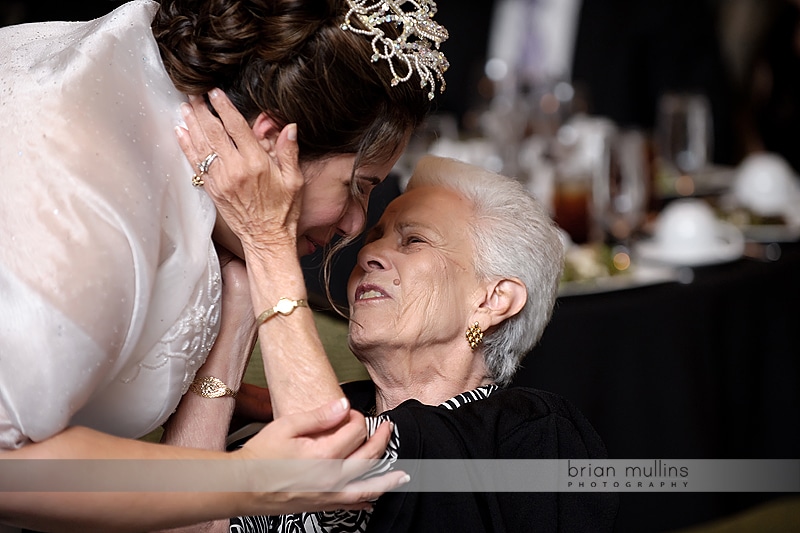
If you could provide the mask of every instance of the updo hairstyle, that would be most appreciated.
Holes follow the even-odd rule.
[[[204,95],[214,88],[222,89],[251,125],[261,111],[267,114],[282,127],[291,122],[297,123],[300,163],[314,162],[338,154],[356,154],[356,166],[386,162],[394,154],[429,111],[430,103],[417,75],[393,88],[390,84],[392,77],[387,61],[372,62],[370,38],[340,28],[348,8],[343,0],[163,0],[152,25],[167,70],[177,88],[187,94]],[[396,28],[383,24],[387,34],[396,33]]]

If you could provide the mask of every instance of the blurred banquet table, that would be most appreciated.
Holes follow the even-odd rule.
[[[800,459],[800,244],[780,244],[781,257],[774,262],[744,258],[734,262],[692,269],[691,283],[672,282],[617,291],[559,297],[555,313],[540,343],[525,359],[514,383],[552,391],[565,396],[584,412],[605,441],[611,459]],[[725,516],[779,495],[730,493],[627,493],[623,493],[617,531],[666,531]]]

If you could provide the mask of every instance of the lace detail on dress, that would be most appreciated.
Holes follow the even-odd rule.
[[[197,370],[205,361],[216,339],[219,329],[222,284],[218,260],[212,246],[209,251],[209,257],[206,282],[199,284],[199,289],[193,299],[186,307],[181,316],[167,333],[162,338],[154,349],[137,365],[131,371],[131,375],[119,379],[124,383],[129,383],[135,380],[143,370],[157,370],[173,359],[181,359],[185,361],[185,372],[181,394],[185,394],[195,376]]]

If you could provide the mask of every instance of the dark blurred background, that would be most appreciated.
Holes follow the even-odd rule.
[[[714,138],[714,162],[734,165],[748,152],[762,148],[780,153],[800,169],[800,151],[794,149],[800,139],[798,92],[800,85],[800,48],[798,36],[798,3],[792,0],[581,0],[572,59],[572,82],[584,92],[588,113],[609,117],[622,126],[653,127],[658,96],[669,90],[689,90],[707,93],[713,108]],[[437,112],[456,115],[460,126],[469,130],[474,111],[484,105],[488,96],[484,68],[496,0],[439,0],[437,20],[447,27],[452,37],[442,46],[451,64],[447,77],[447,91],[437,99]],[[4,0],[0,5],[0,25],[50,20],[87,20],[104,14],[123,3],[118,0],[83,0],[79,2],[30,2],[26,0]]]
[[[667,92],[694,92],[706,95],[711,105],[714,144],[711,163],[733,167],[753,152],[768,151],[780,154],[800,173],[800,9],[794,0],[578,0],[569,78],[581,98],[581,112],[611,118],[617,125],[654,132],[659,97]],[[447,91],[436,99],[435,116],[451,117],[459,130],[467,135],[480,133],[480,113],[490,105],[496,89],[486,72],[495,10],[501,0],[438,0],[437,20],[449,30],[451,37],[442,47],[451,64],[447,77]],[[625,496],[618,531],[672,531],[746,509],[778,495],[641,494]],[[116,0],[89,0],[43,4],[26,0],[3,0],[0,4],[0,25],[49,20],[87,20],[104,14],[122,3]],[[341,305],[346,305],[345,284],[360,245],[359,240],[335,259],[331,287],[333,299]],[[405,175],[395,173],[377,188],[370,203],[368,224],[374,223],[390,200],[400,193]],[[302,259],[312,298],[320,309],[326,306],[318,254]],[[589,371],[581,390],[609,386],[619,369],[598,367]],[[708,531],[800,531],[800,520],[794,520],[795,527],[773,526],[758,518],[744,526],[713,529]],[[544,366],[574,385],[576,370],[563,371],[570,354],[549,359],[545,337]],[[570,305],[562,305],[561,317],[592,315],[599,300],[576,300]],[[688,289],[668,296],[676,314],[682,313],[685,297],[698,298],[696,308],[709,299]],[[547,331],[554,336],[565,327],[564,338],[577,337],[569,332],[572,322],[564,318]],[[701,387],[707,396],[698,400],[697,411],[716,401],[712,390]],[[731,383],[733,396],[747,409],[746,391]],[[675,402],[686,402],[688,387],[674,390]],[[604,411],[604,406],[589,403],[578,406],[587,411]],[[640,435],[641,428],[625,428],[620,434]],[[797,426],[796,419],[779,422],[775,427]],[[707,282],[716,286],[719,273],[709,273]],[[718,420],[710,423],[734,427],[738,419],[733,413],[731,425]],[[626,311],[625,300],[610,302]],[[677,441],[677,449],[692,448],[688,443]],[[743,434],[758,433],[758,429],[741,428]],[[654,414],[646,414],[657,426],[660,419]],[[678,417],[682,411],[677,410],[665,418]],[[606,418],[622,424],[611,412]],[[742,381],[754,374],[743,370]],[[727,289],[719,287],[719,296],[727,295]],[[565,347],[552,346],[554,353]],[[614,409],[610,400],[605,410]],[[727,443],[727,449],[740,449]],[[539,2],[563,0],[529,0]]]

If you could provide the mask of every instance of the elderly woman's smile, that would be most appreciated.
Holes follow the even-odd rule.
[[[359,286],[356,291],[356,301],[381,298],[386,296],[380,289],[371,285],[365,284]]]
[[[474,212],[471,203],[452,190],[439,187],[422,187],[407,192],[391,203],[376,226],[369,232],[348,285],[351,310],[350,345],[355,354],[363,360],[375,355],[371,349],[379,347],[383,355],[391,346],[396,361],[399,353],[413,353],[417,362],[423,360],[427,352],[441,354],[442,346],[464,350],[463,334],[472,313],[484,290],[473,269],[473,245],[468,229]],[[442,360],[438,355],[431,360]],[[414,364],[419,369],[425,365]]]

